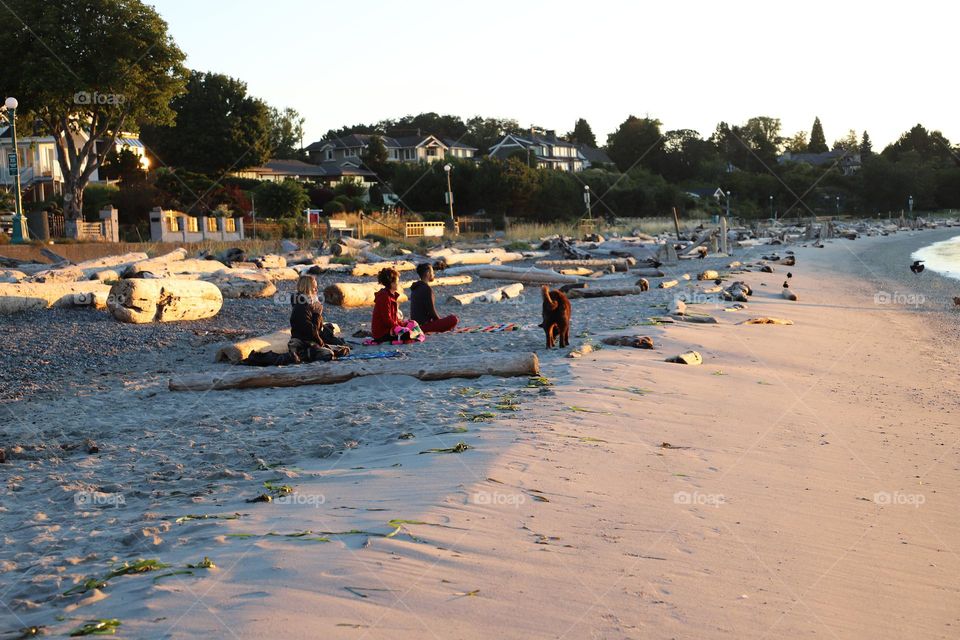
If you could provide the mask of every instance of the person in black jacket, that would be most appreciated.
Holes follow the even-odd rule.
[[[439,333],[449,331],[455,328],[458,322],[457,316],[451,315],[440,317],[436,309],[433,291],[429,284],[434,280],[434,271],[432,265],[428,263],[422,263],[417,266],[417,272],[420,279],[411,286],[410,293],[410,318],[417,322],[425,333]]]
[[[350,352],[344,341],[334,335],[332,326],[323,322],[323,306],[318,297],[317,285],[313,276],[305,275],[298,279],[296,292],[291,297],[292,310],[290,318],[291,338],[287,346],[290,352],[298,361],[307,362],[318,360],[328,360],[346,355]]]

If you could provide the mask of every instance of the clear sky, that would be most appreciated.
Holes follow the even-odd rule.
[[[462,116],[513,117],[524,127],[533,124],[562,133],[572,129],[578,116],[588,119],[600,143],[629,115],[658,117],[667,129],[690,128],[708,136],[720,120],[739,124],[756,115],[780,117],[785,135],[809,129],[815,116],[821,117],[829,144],[851,129],[868,130],[876,147],[882,147],[918,122],[960,143],[960,85],[956,76],[957,4],[924,0],[901,2],[840,0],[796,2],[594,0],[590,1],[488,0],[467,3],[450,0],[366,0],[355,2],[316,0],[147,0],[163,15],[191,68],[224,73],[246,81],[250,92],[277,107],[295,107],[306,119],[306,144],[322,137],[329,128],[428,111]]]

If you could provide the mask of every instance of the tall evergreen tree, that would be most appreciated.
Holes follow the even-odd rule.
[[[872,148],[872,144],[871,140],[867,131],[864,131],[861,139],[860,146],[860,153],[862,158],[865,158],[873,153]]]
[[[816,117],[813,124],[808,145],[808,153],[821,153],[828,152],[829,148],[826,141],[822,125],[819,117]]]
[[[579,118],[576,122],[573,131],[568,136],[571,142],[578,144],[585,144],[593,147],[597,146],[595,136],[588,122],[583,118]]]

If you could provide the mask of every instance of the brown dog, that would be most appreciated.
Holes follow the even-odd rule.
[[[569,300],[565,294],[556,290],[551,291],[547,285],[542,285],[543,302],[542,313],[543,321],[539,326],[544,329],[546,336],[546,345],[548,349],[554,347],[554,342],[558,341],[561,348],[569,345],[569,331],[571,311],[571,306]]]

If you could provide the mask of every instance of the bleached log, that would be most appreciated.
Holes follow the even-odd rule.
[[[444,255],[436,256],[430,251],[431,257],[438,257],[443,259],[448,266],[463,265],[477,265],[497,263],[502,263],[523,260],[524,256],[520,253],[510,252],[501,249],[484,252],[469,252],[451,253]]]
[[[656,278],[665,277],[665,274],[662,270],[653,268],[640,268],[633,271],[633,273],[639,277],[652,278]]]
[[[510,299],[519,296],[523,290],[523,283],[515,283],[506,286],[478,292],[456,295],[448,297],[448,302],[459,304],[464,306],[477,302],[499,302],[504,299]]]
[[[17,283],[24,280],[28,277],[24,272],[15,270],[0,270],[0,283]]]
[[[274,281],[284,281],[297,280],[301,274],[296,270],[289,267],[285,267],[283,268],[271,268],[261,269],[259,272],[268,277]]]
[[[361,251],[374,247],[372,243],[366,241],[344,236],[331,246],[331,253],[335,256],[357,256]]]
[[[742,325],[794,325],[793,321],[788,319],[783,319],[771,317],[754,317],[746,320],[740,323]]]
[[[382,269],[391,267],[399,271],[410,271],[415,270],[416,265],[408,261],[388,261],[369,264],[356,264],[352,270],[352,275],[357,277],[376,276]]]
[[[563,275],[578,276],[593,276],[594,273],[600,273],[603,275],[601,272],[595,272],[589,268],[583,267],[577,267],[575,268],[563,268],[558,270],[558,274],[559,273]]]
[[[489,279],[506,280],[522,282],[550,284],[580,283],[584,279],[574,276],[566,276],[550,270],[538,269],[534,267],[524,267],[492,266],[477,271],[478,276]]]
[[[287,262],[285,257],[277,254],[267,254],[254,260],[254,262],[258,268],[265,269],[281,269],[287,267]]]
[[[103,300],[110,293],[110,286],[99,282],[88,281],[65,283],[34,283],[0,284],[0,315],[5,315],[38,309],[44,309],[56,307],[69,307],[77,304],[76,295],[99,294]]]
[[[678,297],[672,300],[669,306],[669,315],[685,315],[687,311],[686,303]]]
[[[670,280],[668,281],[663,281],[658,284],[658,288],[665,289],[671,288],[676,286],[680,283],[676,280]]]
[[[646,290],[641,286],[635,286],[633,287],[610,288],[592,289],[587,288],[583,289],[574,289],[567,292],[567,296],[571,299],[586,298],[617,297],[631,295],[638,295]]]
[[[632,266],[636,264],[636,258],[623,258],[571,260],[541,260],[536,262],[537,267],[555,269],[559,268],[590,267],[594,268],[612,266],[619,272],[625,272]]]
[[[705,280],[714,280],[719,278],[719,273],[714,270],[705,270],[697,275],[697,279],[702,281]]]
[[[187,250],[181,247],[165,254],[133,263],[126,268],[122,275],[126,277],[138,272],[147,271],[152,273],[156,271],[162,271],[172,262],[185,260],[187,256]]]
[[[378,282],[365,282],[363,283],[337,283],[330,285],[324,289],[324,301],[334,306],[353,307],[373,306],[375,293],[383,287]],[[470,276],[462,275],[463,276],[437,277],[430,286],[455,286],[469,284],[473,281]],[[399,302],[404,302],[408,300],[404,290],[409,288],[416,281],[401,282],[401,289]]]
[[[407,375],[426,381],[442,380],[454,378],[476,378],[486,375],[507,377],[540,375],[539,361],[535,353],[481,353],[435,359],[392,360],[388,359],[338,362],[322,362],[269,369],[247,370],[188,375],[169,380],[170,391],[196,391],[334,384],[345,382],[356,377],[376,375]]]
[[[216,362],[228,362],[236,364],[253,353],[258,352],[262,353],[267,352],[283,353],[287,351],[287,344],[290,339],[290,329],[285,329],[267,335],[249,338],[221,348],[217,353]]]
[[[211,283],[198,280],[156,279],[124,279],[111,287],[108,308],[113,316],[123,322],[140,324],[145,323],[203,319],[215,316],[222,307],[223,297],[218,287]]]

